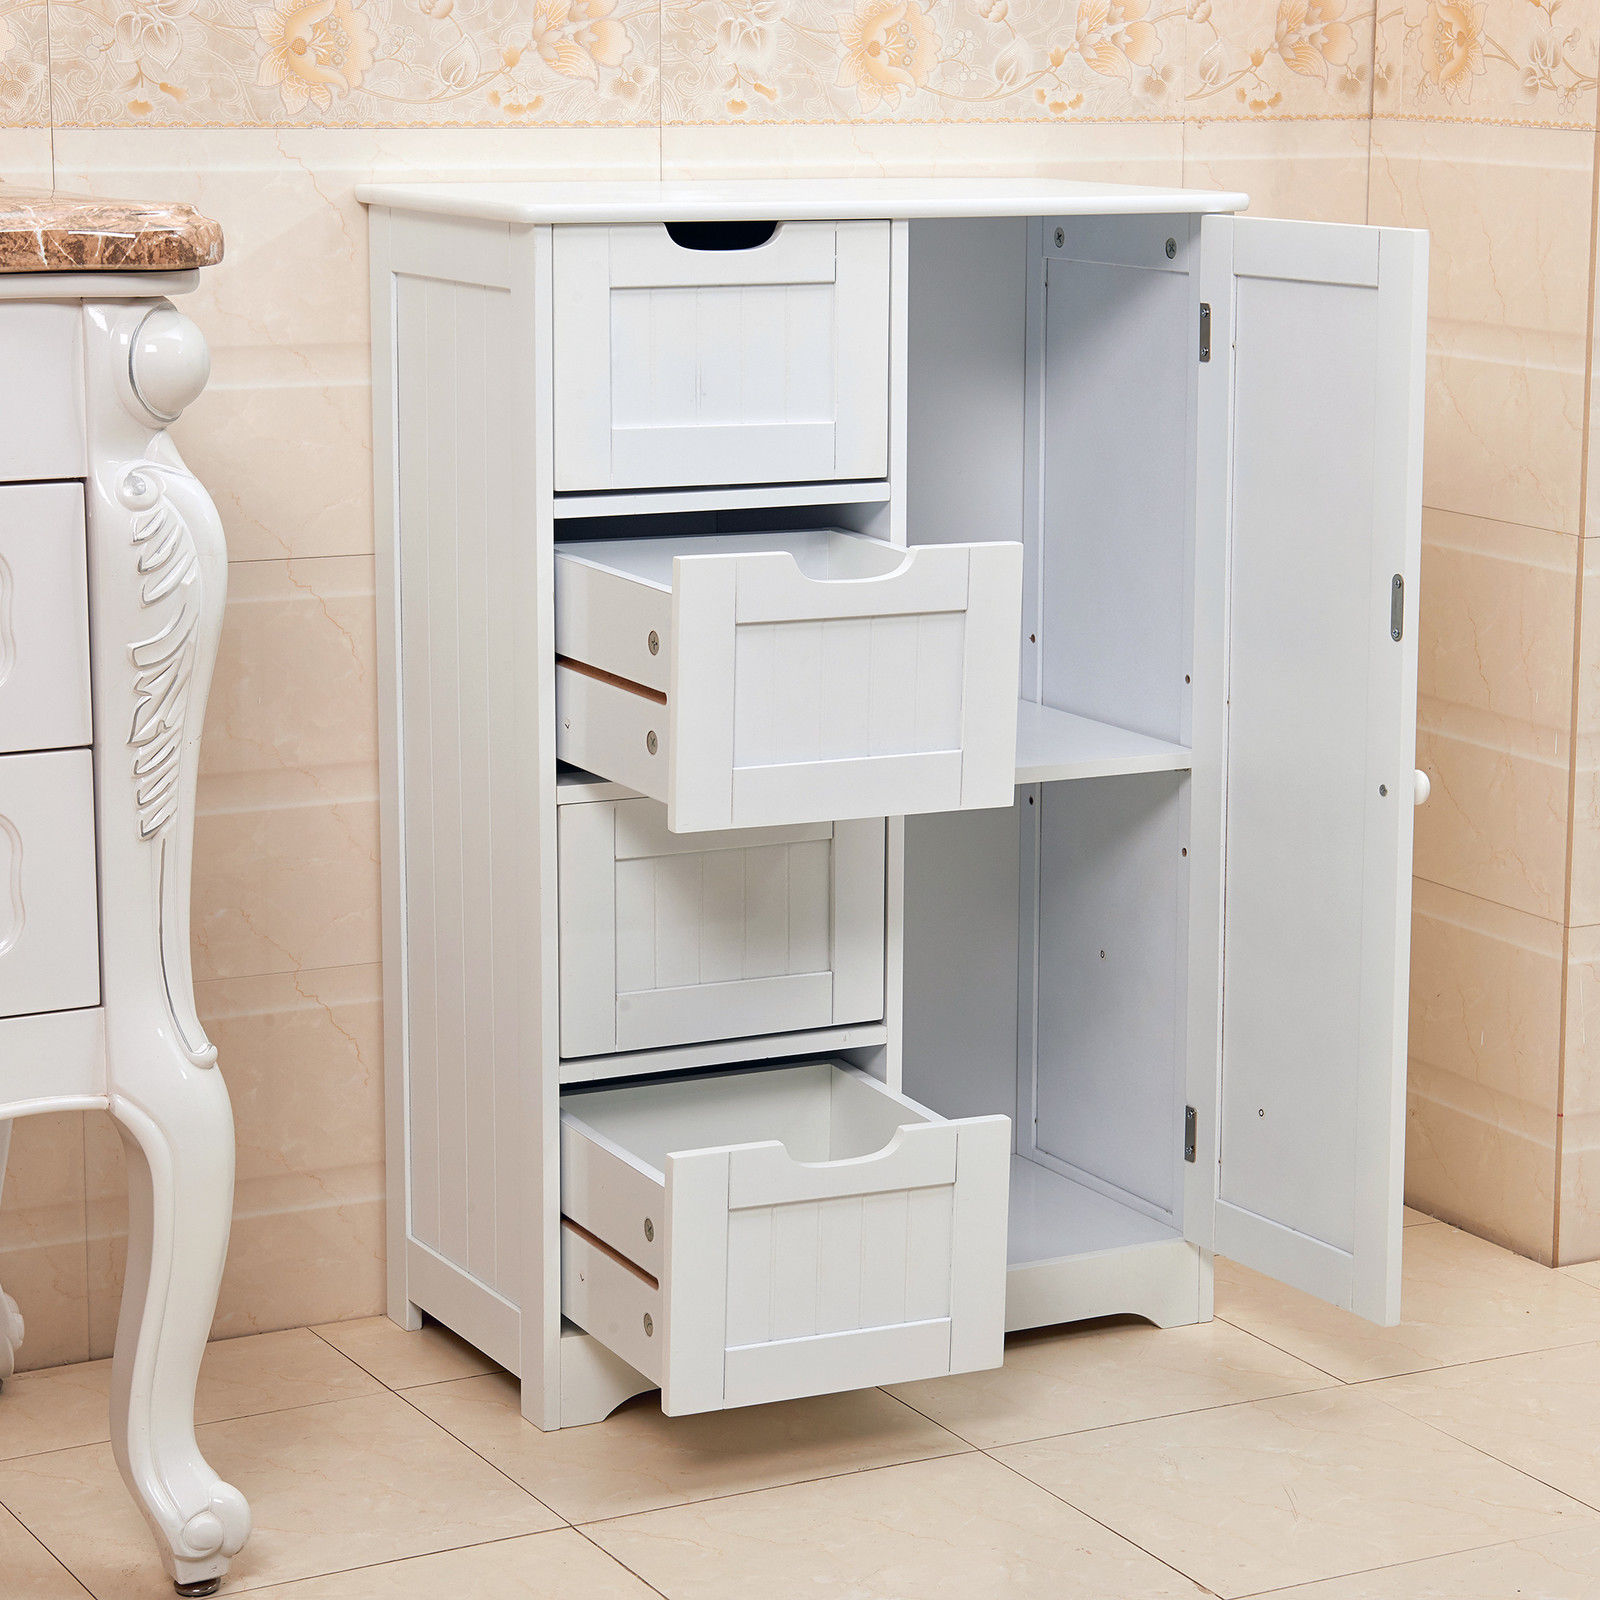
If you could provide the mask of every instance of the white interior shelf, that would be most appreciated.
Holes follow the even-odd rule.
[[[1012,1159],[1007,1263],[1016,1266],[1181,1238],[1179,1229],[1025,1157],[1015,1154]]]
[[[1018,702],[1016,782],[1020,784],[1154,772],[1189,770],[1192,764],[1191,748],[1028,701]]]

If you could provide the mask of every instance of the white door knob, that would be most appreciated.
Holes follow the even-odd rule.
[[[1431,793],[1431,782],[1427,774],[1420,769],[1416,769],[1414,775],[1414,806],[1420,806],[1427,802]]]

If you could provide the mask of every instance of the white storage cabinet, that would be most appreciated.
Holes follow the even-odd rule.
[[[1408,231],[1241,219],[1242,195],[1024,180],[370,187],[382,599],[391,1315],[412,1328],[431,1313],[521,1375],[524,1414],[545,1428],[593,1420],[650,1387],[675,1414],[978,1368],[1000,1361],[1002,1330],[1126,1312],[1170,1326],[1209,1318],[1214,1250],[1382,1323],[1398,1319],[1413,764],[1426,239]]]

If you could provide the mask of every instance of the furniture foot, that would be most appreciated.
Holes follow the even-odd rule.
[[[175,1594],[188,1600],[192,1597],[207,1597],[215,1594],[219,1591],[222,1579],[218,1577],[197,1582],[189,1583],[174,1581]]]
[[[175,1073],[151,1070],[136,1102],[126,1094],[113,1095],[111,1105],[128,1154],[130,1223],[127,1269],[113,1363],[112,1442],[124,1480],[147,1518],[179,1594],[212,1594],[250,1532],[250,1514],[244,1496],[215,1473],[198,1450],[193,1420],[195,1386],[221,1280],[230,1223],[234,1150],[231,1114],[224,1082],[216,1069],[185,1064]]]
[[[659,1387],[654,1381],[642,1375],[581,1329],[569,1324],[563,1327],[560,1342],[561,1399],[560,1424],[565,1427],[589,1424],[603,1420],[628,1399]]]

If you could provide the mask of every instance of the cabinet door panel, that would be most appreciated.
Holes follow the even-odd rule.
[[[1223,994],[1214,1245],[1218,1252],[1381,1323],[1398,1321],[1416,680],[1415,605],[1420,542],[1420,476],[1426,237],[1412,231],[1207,217],[1199,298],[1211,308],[1211,360],[1201,368],[1200,548],[1226,552],[1227,715],[1224,789]],[[1391,604],[1398,582],[1404,595],[1397,640]]]

